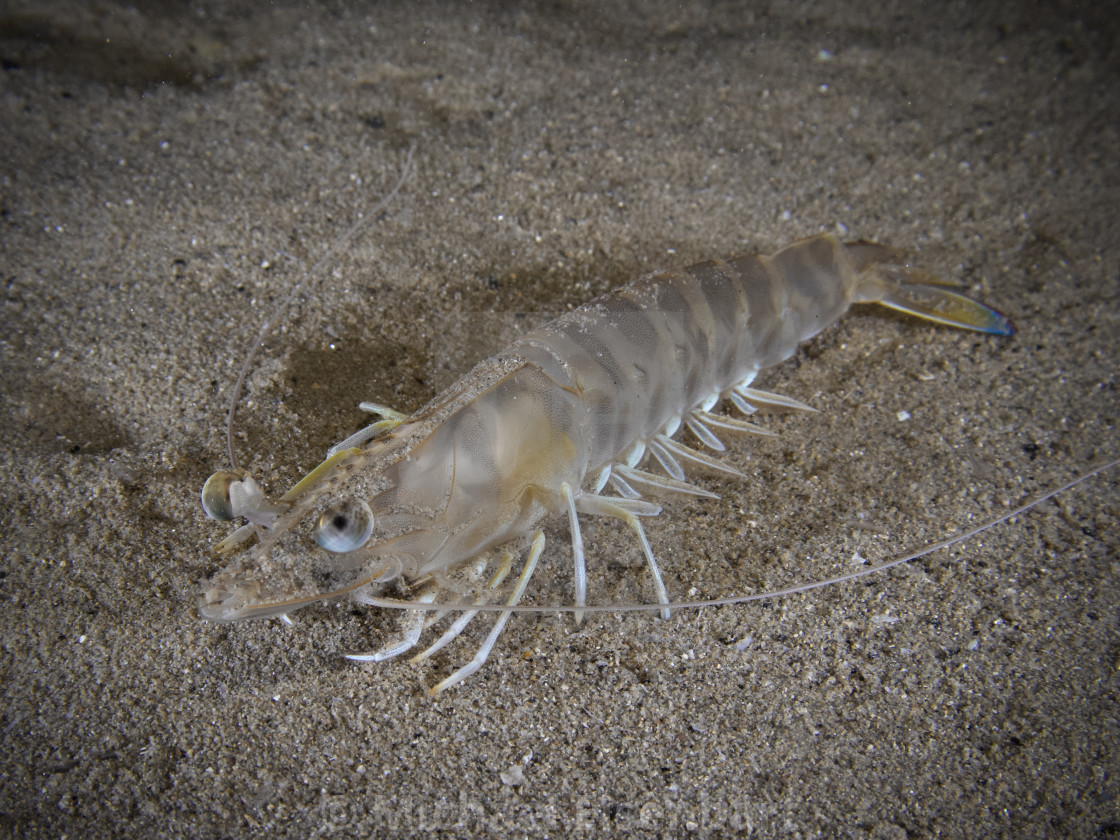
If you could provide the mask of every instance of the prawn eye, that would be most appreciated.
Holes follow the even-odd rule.
[[[231,495],[231,486],[236,482],[243,480],[246,474],[242,471],[219,470],[210,476],[205,483],[201,495],[202,506],[206,514],[211,518],[218,521],[232,521],[238,514],[234,513]]]
[[[363,499],[351,499],[333,505],[322,513],[314,530],[314,538],[321,547],[333,553],[346,553],[360,548],[371,536],[374,524],[372,511]]]

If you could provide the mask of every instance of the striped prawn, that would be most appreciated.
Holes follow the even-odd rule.
[[[416,648],[425,629],[452,612],[459,617],[415,659],[424,659],[456,639],[480,611],[497,611],[499,616],[472,660],[429,690],[436,695],[480,669],[525,592],[545,550],[544,522],[554,516],[567,517],[571,540],[572,608],[578,622],[587,607],[588,578],[579,517],[594,516],[619,520],[639,543],[663,617],[673,606],[641,521],[661,513],[660,497],[715,495],[688,480],[685,467],[742,475],[719,457],[723,433],[770,434],[746,419],[760,406],[812,411],[796,400],[751,387],[758,373],[794,355],[799,344],[835,323],[853,304],[874,303],[950,326],[1006,337],[1013,331],[1004,315],[941,285],[918,281],[900,252],[886,246],[819,235],[792,244],[771,255],[712,261],[642,277],[520,338],[410,416],[370,402],[362,406],[380,419],[332,448],[324,461],[282,496],[270,499],[252,476],[240,469],[218,471],[205,483],[203,508],[214,519],[247,521],[218,545],[218,553],[239,556],[204,585],[199,612],[217,622],[287,614],[316,602],[346,598],[372,605],[407,607],[400,634],[373,653],[349,656],[358,661],[383,661]],[[393,586],[403,586],[415,599],[406,604],[381,594]],[[721,402],[730,403],[744,418],[715,412]],[[705,450],[676,439],[685,428]],[[522,556],[519,574],[503,587]]]

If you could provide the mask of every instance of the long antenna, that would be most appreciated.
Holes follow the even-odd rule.
[[[409,175],[416,142],[410,146],[400,177],[392,190],[366,215],[360,215],[357,221],[340,237],[336,240],[310,269],[305,270],[300,280],[278,306],[261,328],[251,346],[232,391],[227,416],[227,448],[231,470],[238,470],[238,464],[234,442],[236,408],[243,390],[245,380],[263,342],[294,300],[301,294],[311,279],[355,236],[395,198]]]
[[[362,602],[373,606],[421,611],[456,611],[536,613],[614,613],[725,606],[772,599],[848,582],[886,571],[970,539],[1004,522],[1021,515],[1099,474],[1120,466],[1120,460],[1114,460],[1096,466],[1065,483],[1043,493],[996,517],[957,535],[927,546],[921,549],[879,564],[837,576],[759,593],[738,595],[731,597],[667,603],[604,605],[582,605],[572,604],[549,606],[460,603],[421,603],[362,594]]]

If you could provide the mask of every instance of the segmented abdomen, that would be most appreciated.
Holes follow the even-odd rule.
[[[615,459],[637,440],[647,440],[697,405],[712,401],[732,386],[751,381],[758,371],[792,356],[799,343],[835,322],[849,308],[858,277],[840,241],[824,235],[798,242],[770,256],[747,256],[728,261],[704,261],[681,270],[652,273],[573,311],[520,339],[509,350],[541,368],[561,386],[578,390],[588,410],[582,442],[587,446],[587,466],[593,470]]]

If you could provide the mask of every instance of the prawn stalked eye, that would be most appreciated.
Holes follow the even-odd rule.
[[[321,547],[333,553],[344,553],[356,550],[366,543],[373,531],[373,514],[368,504],[362,499],[351,499],[333,505],[322,513],[314,530],[314,538]]]
[[[231,496],[231,488],[234,483],[244,480],[246,474],[242,471],[219,470],[210,476],[204,484],[201,495],[201,500],[204,511],[209,517],[217,521],[230,521],[236,518],[239,514],[234,512],[234,506]]]

